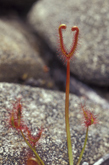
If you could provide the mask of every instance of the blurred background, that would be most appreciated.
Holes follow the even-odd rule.
[[[61,55],[58,50],[59,46],[58,39],[58,28],[61,22],[67,25],[66,31],[63,31],[65,45],[69,50],[73,43],[73,38],[74,34],[71,30],[71,27],[75,25],[79,27],[80,31],[78,47],[71,61],[70,68],[71,66],[70,92],[84,98],[89,99],[96,103],[99,103],[105,106],[108,105],[109,95],[109,11],[109,1],[107,0],[104,1],[100,0],[67,0],[69,1],[63,0],[20,0],[0,0],[0,81],[3,82],[15,83],[54,90],[65,91],[66,75],[66,63],[62,60]]]

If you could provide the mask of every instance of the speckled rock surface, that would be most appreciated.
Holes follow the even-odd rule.
[[[12,108],[12,104],[15,99],[15,97],[22,96],[22,100],[24,120],[31,129],[32,127],[33,133],[38,130],[36,129],[43,124],[45,128],[45,131],[39,144],[37,147],[37,151],[43,160],[46,165],[63,165],[68,164],[67,153],[66,138],[65,134],[64,113],[64,97],[65,97],[64,93],[49,91],[42,89],[23,86],[5,83],[0,83],[0,165],[19,165],[24,164],[26,157],[27,152],[28,154],[28,147],[24,142],[21,136],[15,130],[9,129],[6,127],[8,115],[7,110]],[[98,105],[94,105],[90,102],[86,102],[87,106],[93,108],[94,113],[98,116],[99,121],[100,119],[100,124],[90,127],[88,143],[84,154],[82,162],[87,162],[91,165],[101,157],[108,153],[109,149],[109,144],[108,146],[109,138],[109,127],[108,129],[109,117],[106,109],[104,109]],[[76,162],[83,144],[85,136],[85,131],[81,124],[81,113],[80,106],[77,104],[80,103],[80,98],[78,98],[74,95],[70,95],[70,113],[71,133],[72,145],[74,156],[74,160],[76,164]]]
[[[16,17],[13,19],[4,18],[0,19],[0,81],[3,81],[14,82],[19,79],[22,78],[26,80],[27,79],[32,77],[36,79],[49,79],[49,74],[44,72],[44,68],[45,64],[43,60],[41,59],[38,47],[37,45],[33,46],[35,44],[33,43],[37,44],[37,42],[35,43],[34,38],[31,33],[25,25]]]
[[[100,0],[94,0],[90,1],[84,0],[79,0],[75,1],[70,0],[68,1],[64,0],[57,1],[51,0],[45,1],[47,0],[42,0],[35,4],[34,5],[30,12],[28,16],[28,19],[30,23],[34,28],[45,40],[48,44],[51,49],[56,52],[58,43],[57,42],[58,26],[59,28],[60,23],[66,23],[67,26],[68,24],[67,32],[70,32],[66,35],[65,33],[64,42],[68,48],[71,45],[73,36],[72,35],[70,28],[75,25],[77,25],[80,29],[80,45],[78,48],[78,53],[76,54],[74,63],[71,66],[71,72],[77,76],[77,77],[83,81],[93,84],[103,85],[105,86],[109,85],[109,29],[109,11],[108,13],[109,5],[109,1],[107,0],[104,1]]]

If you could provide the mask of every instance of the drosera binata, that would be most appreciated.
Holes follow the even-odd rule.
[[[65,105],[65,120],[66,128],[67,142],[68,150],[69,164],[72,165],[74,164],[73,157],[72,148],[70,132],[69,115],[69,96],[70,80],[70,61],[73,57],[75,53],[75,52],[77,49],[79,33],[79,28],[77,26],[73,26],[70,30],[75,32],[72,45],[70,51],[67,50],[64,44],[63,39],[62,30],[64,30],[68,27],[64,24],[61,24],[59,27],[59,42],[60,50],[62,54],[64,61],[66,61],[67,65],[66,80],[66,88]],[[90,110],[86,110],[82,104],[81,103],[81,107],[83,115],[83,121],[84,125],[86,128],[86,135],[83,148],[82,149],[80,154],[79,159],[76,165],[80,165],[81,160],[86,146],[88,135],[89,126],[93,125],[91,124],[96,124],[97,122],[97,118]]]
[[[81,160],[85,149],[88,137],[88,133],[89,129],[90,126],[98,123],[97,116],[92,113],[89,109],[85,109],[87,108],[81,104],[81,108],[83,116],[83,124],[86,128],[86,134],[83,148],[82,148],[78,161],[76,165],[80,165]]]
[[[61,24],[59,27],[59,35],[60,49],[62,53],[63,58],[64,58],[67,63],[66,81],[66,91],[65,106],[65,122],[66,126],[67,142],[68,149],[69,163],[71,165],[73,165],[73,157],[72,150],[71,139],[70,132],[69,117],[69,96],[70,80],[70,61],[74,54],[77,48],[78,40],[79,32],[79,28],[76,26],[74,26],[70,29],[75,32],[75,33],[72,46],[70,51],[68,53],[68,50],[66,50],[63,42],[62,30],[65,30],[67,26],[65,24]]]
[[[34,153],[35,157],[31,156],[32,157],[28,157],[27,164],[28,165],[44,165],[44,163],[36,151],[36,146],[40,139],[42,135],[43,130],[44,130],[42,126],[41,128],[35,136],[33,136],[31,129],[27,126],[23,120],[23,114],[22,116],[23,109],[22,102],[21,104],[21,99],[16,99],[15,103],[13,103],[13,105],[12,109],[8,111],[9,113],[9,120],[8,118],[9,125],[12,129],[16,129],[22,136],[24,140],[31,150]],[[72,149],[71,138],[70,132],[69,115],[69,98],[70,80],[70,61],[73,57],[77,48],[78,43],[79,29],[77,26],[73,26],[71,29],[71,31],[75,32],[73,41],[70,52],[65,47],[63,40],[62,30],[64,30],[68,27],[64,24],[61,24],[59,27],[59,37],[60,49],[63,57],[67,64],[66,81],[66,87],[65,106],[65,123],[66,127],[67,143],[68,149],[69,165],[74,165]],[[82,148],[78,161],[76,165],[80,165],[81,160],[85,149],[88,137],[88,131],[90,126],[94,124],[98,123],[97,118],[97,116],[93,114],[90,110],[86,109],[81,103],[81,109],[83,117],[83,123],[86,129],[86,134],[83,148]],[[48,103],[52,101],[51,97],[50,95],[50,99],[46,93],[44,96],[46,100],[46,103]],[[43,100],[40,101],[44,102]]]
[[[33,152],[35,156],[35,158],[30,157],[32,158],[30,159],[29,157],[28,160],[27,164],[30,165],[28,164],[32,165],[33,162],[33,164],[44,165],[44,163],[36,151],[36,145],[41,137],[42,133],[44,129],[41,127],[35,137],[34,135],[33,137],[32,132],[24,122],[23,119],[22,113],[23,109],[21,101],[21,99],[18,99],[14,102],[16,103],[13,103],[12,109],[8,111],[9,113],[9,121],[8,119],[9,124],[9,128],[11,127],[12,129],[16,129],[18,132],[19,133],[21,134],[24,140],[29,147]]]

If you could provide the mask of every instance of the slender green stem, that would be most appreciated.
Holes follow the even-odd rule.
[[[44,165],[44,163],[40,157],[39,156],[35,149],[35,148],[32,147],[25,137],[22,131],[23,130],[20,130],[22,135],[22,136],[27,144],[34,153],[39,165]]]
[[[87,127],[85,139],[83,148],[82,149],[80,154],[79,159],[76,165],[80,165],[81,160],[85,149],[88,137],[88,127]]]
[[[68,60],[67,63],[67,68],[66,83],[66,93],[65,108],[65,119],[66,127],[67,141],[68,150],[69,162],[70,165],[73,165],[73,159],[72,148],[71,139],[70,132],[69,117],[69,93],[70,79],[70,60]]]

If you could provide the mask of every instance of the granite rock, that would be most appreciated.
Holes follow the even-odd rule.
[[[94,0],[90,1],[84,0],[79,0],[75,1],[69,0],[70,1],[63,0],[57,1],[51,0],[45,1],[47,0],[43,0],[33,5],[33,6],[28,16],[28,21],[46,42],[53,51],[56,52],[58,43],[57,42],[58,26],[59,28],[60,22],[65,23],[68,27],[65,34],[64,33],[66,31],[63,31],[64,39],[64,43],[68,49],[72,43],[72,39],[73,37],[70,28],[75,25],[79,26],[80,32],[80,47],[78,44],[78,53],[76,53],[74,62],[71,66],[71,72],[76,75],[79,79],[85,82],[92,84],[96,84],[102,86],[108,86],[109,84],[109,29],[108,31],[109,23],[109,14],[108,12],[109,4],[108,0],[105,0],[105,2],[101,0]]]
[[[5,83],[0,83],[0,162],[2,165],[6,164],[11,165],[20,165],[25,163],[27,152],[28,154],[28,147],[24,142],[21,136],[18,132],[7,127],[8,111],[7,109],[12,109],[12,104],[17,97],[22,97],[23,113],[24,118],[23,119],[27,124],[32,129],[34,134],[37,130],[37,128],[43,125],[45,129],[43,133],[42,138],[37,147],[37,151],[43,160],[46,165],[63,165],[68,164],[67,148],[65,131],[64,116],[64,106],[65,94],[60,92],[55,92],[37,88],[33,88],[25,86],[18,85]],[[107,112],[109,109],[105,109],[101,106],[96,104],[95,106],[91,101],[86,101],[87,108],[93,109],[93,112],[98,116],[99,124],[90,127],[89,132],[88,140],[86,149],[84,153],[83,158],[81,163],[87,162],[91,165],[104,155],[108,153],[109,149],[109,130],[108,125],[109,121],[109,117]],[[74,158],[74,162],[76,163],[85,138],[85,129],[81,125],[81,115],[80,104],[79,106],[80,101],[84,102],[84,100],[75,96],[76,95],[70,95],[70,108],[69,106],[70,114],[71,136]]]
[[[0,19],[0,81],[16,82],[19,79],[21,79],[25,80],[31,78],[39,79],[44,80],[49,79],[49,72],[45,72],[43,68],[47,65],[45,63],[40,56],[40,54],[37,43],[34,38],[31,32],[27,26],[19,19],[15,17],[14,19],[9,19],[5,17],[5,18]]]

